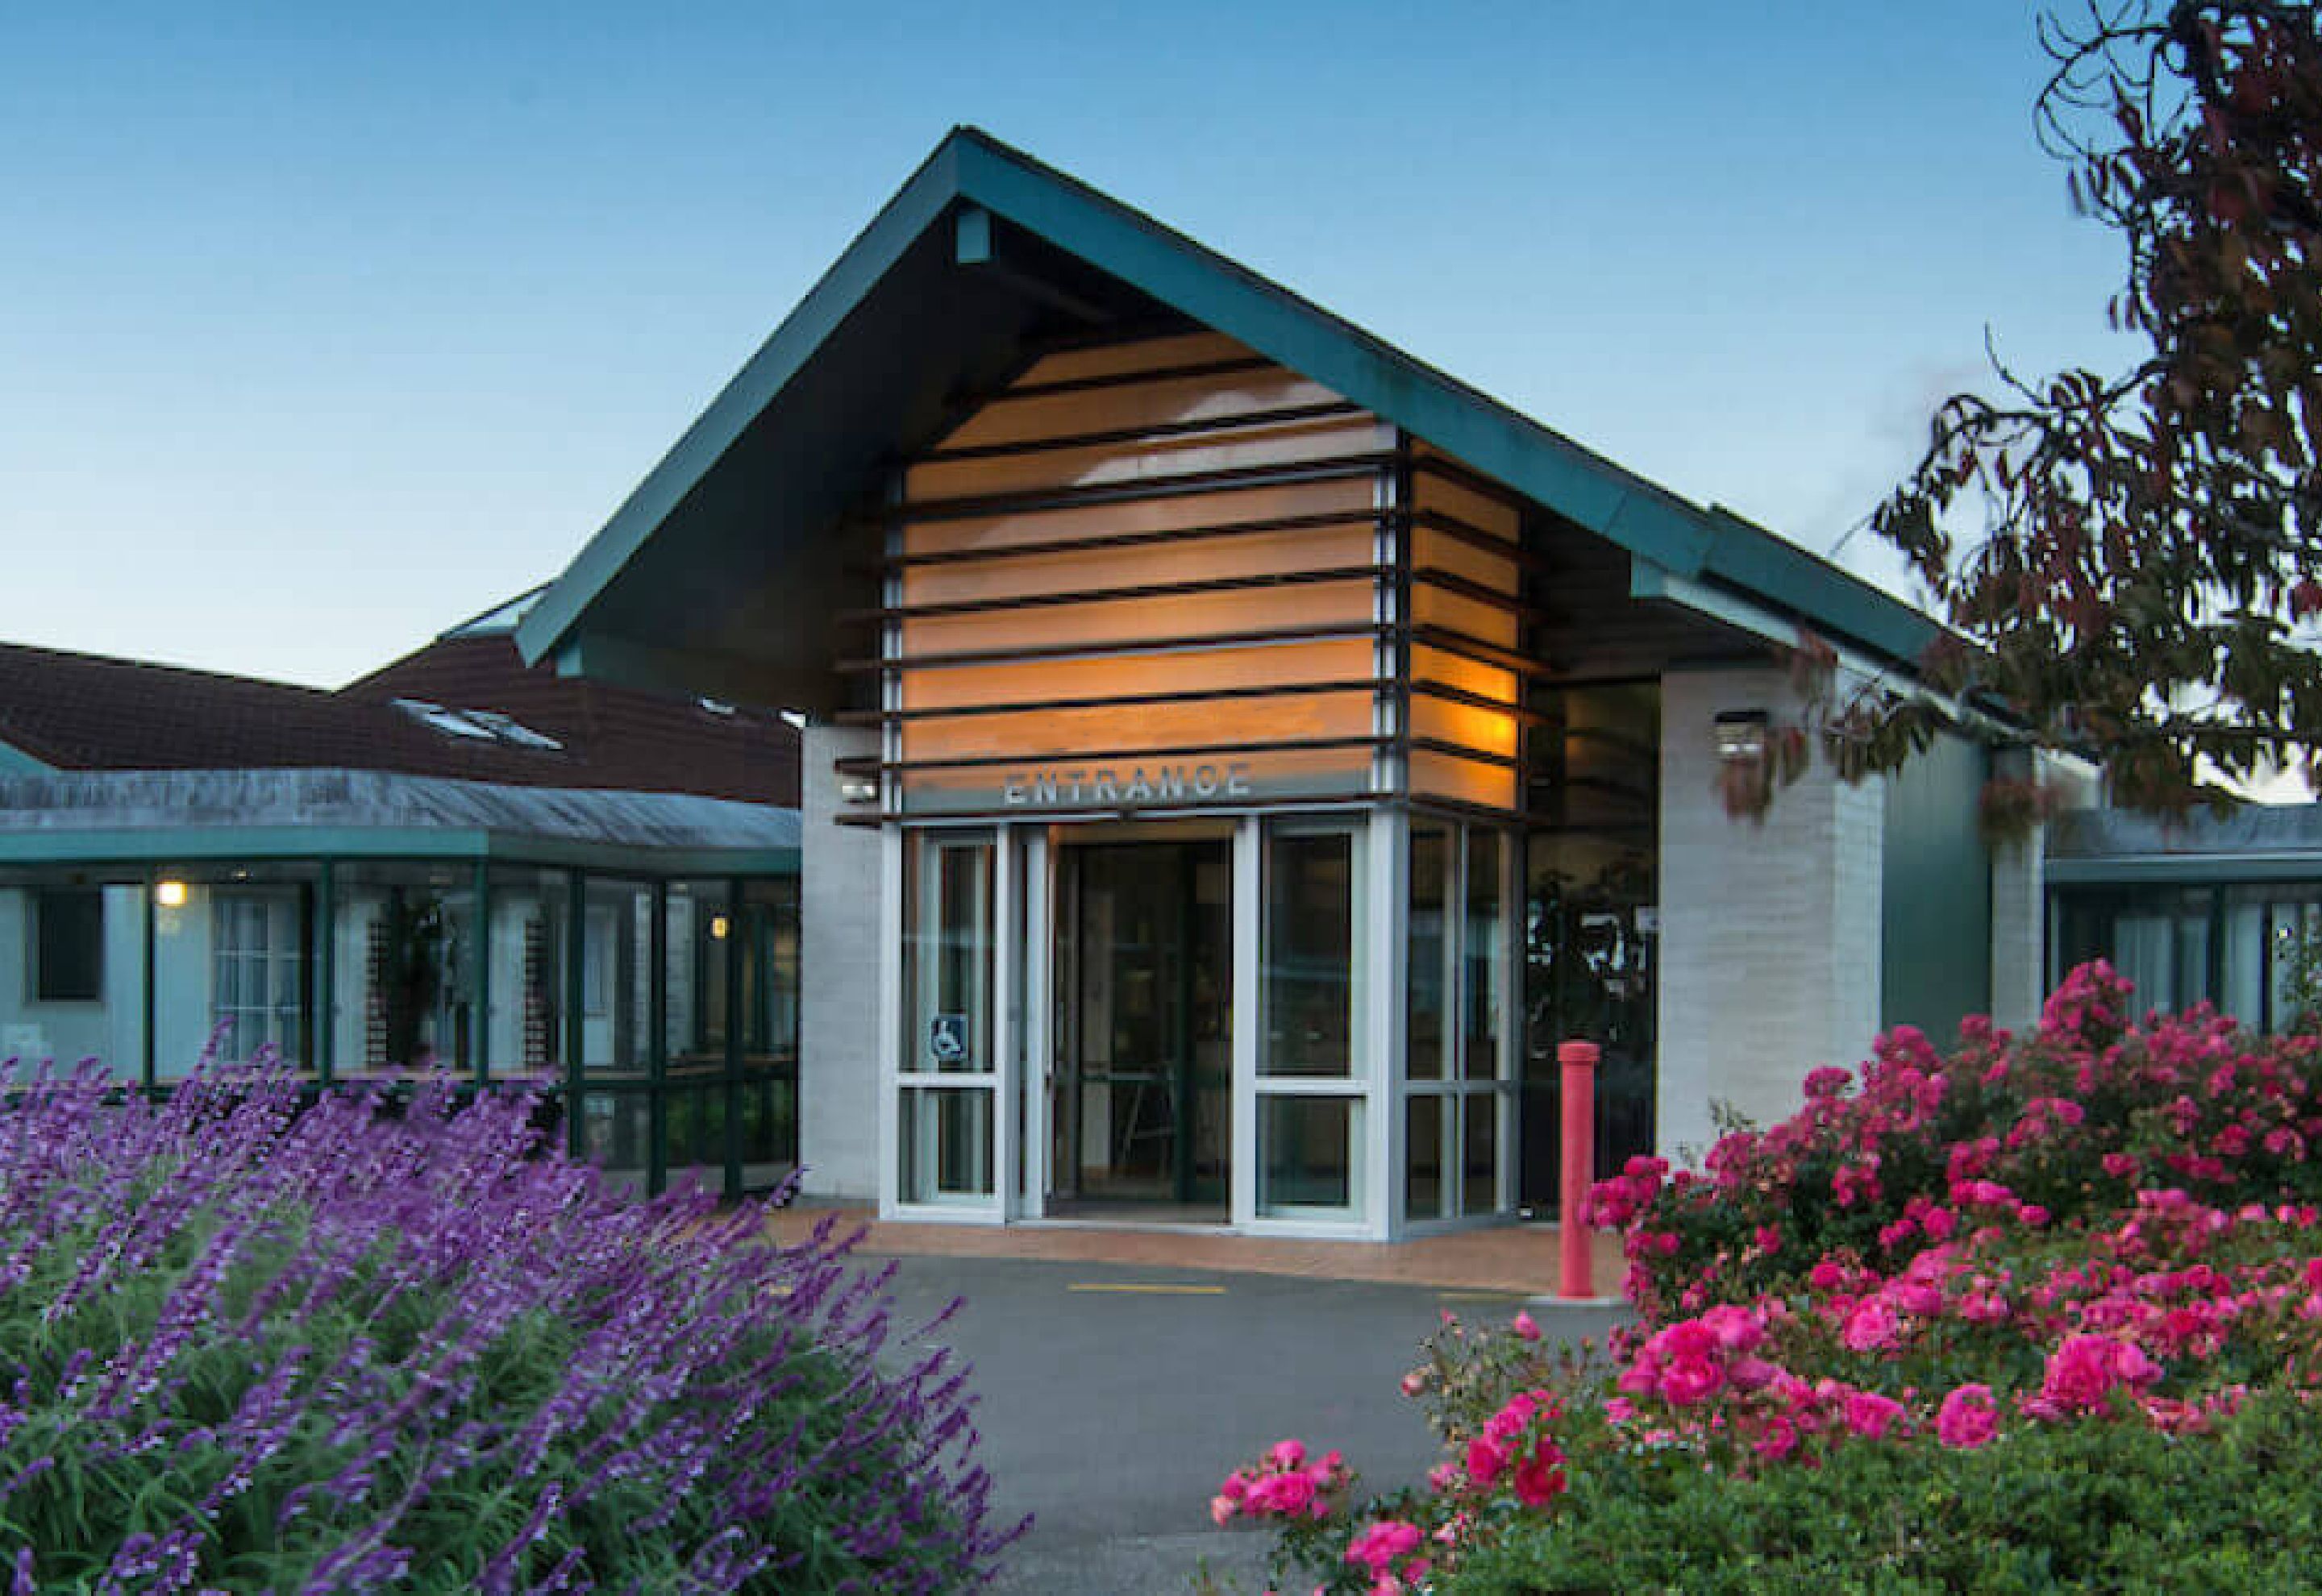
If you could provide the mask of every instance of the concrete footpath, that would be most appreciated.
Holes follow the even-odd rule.
[[[956,1294],[969,1305],[937,1334],[974,1364],[982,1460],[995,1478],[997,1510],[1003,1521],[1033,1512],[1035,1530],[1013,1549],[997,1590],[1014,1595],[1184,1592],[1205,1564],[1227,1589],[1256,1592],[1270,1537],[1257,1529],[1212,1528],[1206,1505],[1224,1474],[1285,1435],[1344,1452],[1369,1490],[1416,1482],[1438,1456],[1419,1405],[1402,1397],[1396,1386],[1445,1309],[1476,1322],[1508,1319],[1526,1300],[1521,1290],[1338,1280],[1072,1259],[915,1255],[903,1260],[895,1290],[905,1324],[925,1321]],[[1622,1316],[1618,1310],[1548,1309],[1531,1309],[1550,1336],[1600,1337]]]

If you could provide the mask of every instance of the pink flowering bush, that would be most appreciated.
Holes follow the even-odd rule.
[[[1430,1402],[1447,1452],[1426,1485],[1345,1513],[1337,1540],[1310,1536],[1306,1565],[1325,1591],[1826,1588],[1864,1580],[1882,1589],[2307,1588],[2321,1582],[2321,1518],[2295,1482],[2322,1462],[2322,1179],[2307,1157],[2322,1128],[2314,1038],[2255,1039],[2208,1013],[2133,1019],[2127,986],[2099,964],[2074,971],[2024,1039],[1972,1021],[1948,1059],[1912,1031],[1885,1036],[1861,1072],[1815,1071],[1796,1115],[1769,1129],[1727,1135],[1696,1175],[1639,1159],[1592,1194],[1593,1217],[1623,1229],[1637,1317],[1601,1355],[1558,1346],[1528,1315],[1503,1331],[1445,1325],[1403,1390]]]

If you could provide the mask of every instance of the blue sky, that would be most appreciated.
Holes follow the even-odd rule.
[[[1698,4],[1003,5],[218,5],[33,7],[0,3],[0,637],[335,686],[560,569],[950,125],[971,121],[1146,210],[1691,498],[1724,503],[1825,552],[1914,459],[1933,400],[1979,376],[1986,327],[2024,368],[2116,361],[2101,307],[2119,272],[2111,238],[2068,212],[2061,173],[2034,145],[2029,108],[2042,69],[2028,5]],[[1875,571],[1882,554],[1863,534],[1844,558]]]

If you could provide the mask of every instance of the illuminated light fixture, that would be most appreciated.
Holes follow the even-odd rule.
[[[1766,755],[1769,716],[1763,710],[1723,711],[1714,717],[1715,753],[1722,763],[1760,762]]]
[[[175,909],[184,907],[187,900],[188,891],[187,883],[179,880],[169,879],[158,881],[154,888],[154,900],[160,907]]]
[[[712,939],[721,941],[727,939],[729,929],[729,922],[727,916],[721,914],[712,916],[708,923],[708,931]]]
[[[848,804],[861,804],[875,801],[879,796],[879,784],[875,778],[853,774],[842,774],[839,779],[838,790],[841,802]]]

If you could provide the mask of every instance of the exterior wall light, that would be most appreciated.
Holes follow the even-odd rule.
[[[183,907],[188,900],[188,889],[187,883],[181,880],[169,879],[158,881],[154,888],[154,900],[160,907],[174,909]]]
[[[1720,712],[1714,718],[1715,752],[1721,763],[1758,763],[1765,760],[1769,716],[1763,709]]]
[[[713,940],[724,941],[727,937],[729,930],[729,922],[727,916],[721,914],[712,916],[708,923],[708,932]]]
[[[875,778],[859,774],[841,773],[838,782],[838,791],[841,803],[857,805],[876,801],[880,795],[879,783]]]

